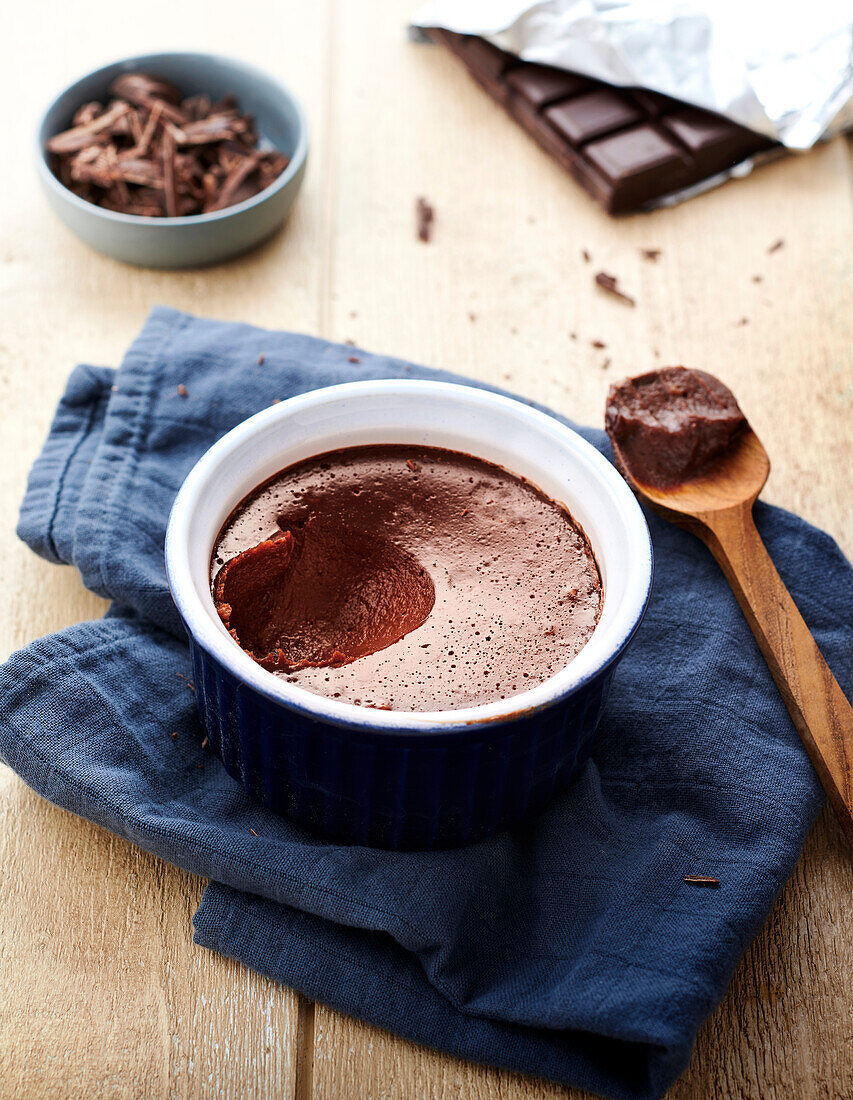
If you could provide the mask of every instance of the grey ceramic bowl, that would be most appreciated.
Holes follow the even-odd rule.
[[[91,247],[121,261],[147,267],[170,268],[193,267],[212,263],[248,250],[269,236],[285,220],[300,188],[305,171],[308,146],[307,122],[298,101],[283,85],[251,65],[203,53],[164,53],[134,57],[108,65],[73,83],[48,107],[37,130],[37,163],[40,180],[49,202],[62,221]],[[142,71],[171,80],[185,96],[207,93],[215,99],[233,93],[241,110],[254,116],[260,139],[290,157],[288,168],[270,187],[240,204],[207,214],[169,218],[151,218],[108,211],[77,197],[58,180],[49,167],[45,146],[48,139],[69,127],[75,110],[90,100],[106,101],[109,85],[121,72]]]

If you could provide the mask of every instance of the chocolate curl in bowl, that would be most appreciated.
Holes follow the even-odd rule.
[[[263,192],[285,171],[290,159],[276,151],[259,149],[253,117],[242,113],[229,95],[215,103],[204,93],[182,100],[179,90],[167,80],[142,73],[124,73],[111,84],[110,93],[115,97],[106,108],[97,102],[85,103],[74,115],[72,127],[46,142],[55,176],[79,197],[114,211],[141,216],[175,217],[220,211]]]

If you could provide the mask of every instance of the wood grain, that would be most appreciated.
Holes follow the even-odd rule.
[[[107,20],[95,1],[40,0],[5,12],[3,90],[22,110],[4,122],[16,160],[0,210],[0,501],[0,565],[8,600],[1,627],[3,654],[41,634],[102,613],[103,603],[84,591],[74,573],[38,561],[13,538],[14,512],[68,372],[76,361],[116,364],[153,303],[319,334],[458,370],[521,392],[583,422],[600,423],[608,382],[658,363],[687,363],[712,371],[730,384],[773,459],[766,498],[803,513],[853,550],[849,480],[853,407],[853,215],[850,153],[841,139],[671,210],[618,222],[607,219],[440,50],[407,42],[404,28],[414,0],[260,0],[241,12],[222,0],[190,0]],[[578,1095],[545,1083],[455,1061],[309,1003],[236,964],[192,946],[190,918],[203,884],[33,796],[9,771],[0,770],[0,1091],[1,1100],[70,1100],[81,1096],[462,1098],[539,1100]],[[27,166],[36,113],[53,89],[97,64],[131,52],[188,46],[245,58],[280,75],[304,100],[312,131],[307,181],[289,225],[260,251],[224,266],[179,274],[133,270],[90,252],[53,219]],[[853,864],[831,816],[824,815],[762,933],[748,952],[723,1003],[702,1031],[691,1067],[672,1091],[673,1100],[853,1097]],[[639,304],[628,310],[592,286],[592,272],[613,271]],[[433,241],[423,245],[414,234],[414,202],[422,193],[437,209]],[[663,250],[656,265],[640,257],[642,247]],[[766,248],[781,236],[786,245],[770,256]]]

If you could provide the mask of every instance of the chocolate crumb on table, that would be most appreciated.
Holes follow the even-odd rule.
[[[617,278],[604,272],[600,272],[595,275],[595,281],[598,286],[609,293],[620,299],[630,306],[635,306],[636,302],[634,298],[625,293],[619,288]]]
[[[52,170],[63,185],[84,200],[116,212],[146,217],[178,217],[213,212],[247,200],[270,186],[286,168],[290,159],[278,151],[260,149],[252,117],[241,113],[232,95],[214,103],[208,95],[183,96],[170,82],[138,72],[121,74],[109,87],[109,105],[93,102],[82,105],[73,116],[71,128],[48,139],[46,146]]]
[[[427,201],[424,197],[418,197],[416,201],[417,235],[420,241],[427,243],[431,240],[432,231],[435,215],[433,207]]]

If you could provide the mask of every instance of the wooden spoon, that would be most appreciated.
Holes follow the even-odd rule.
[[[631,464],[614,440],[613,445],[617,461],[633,489],[660,515],[695,534],[708,546],[724,573],[749,624],[849,842],[853,845],[853,709],[841,690],[772,561],[754,523],[751,510],[771,470],[766,450],[747,423],[727,449],[703,471],[701,475],[664,488],[645,483],[633,474]]]

